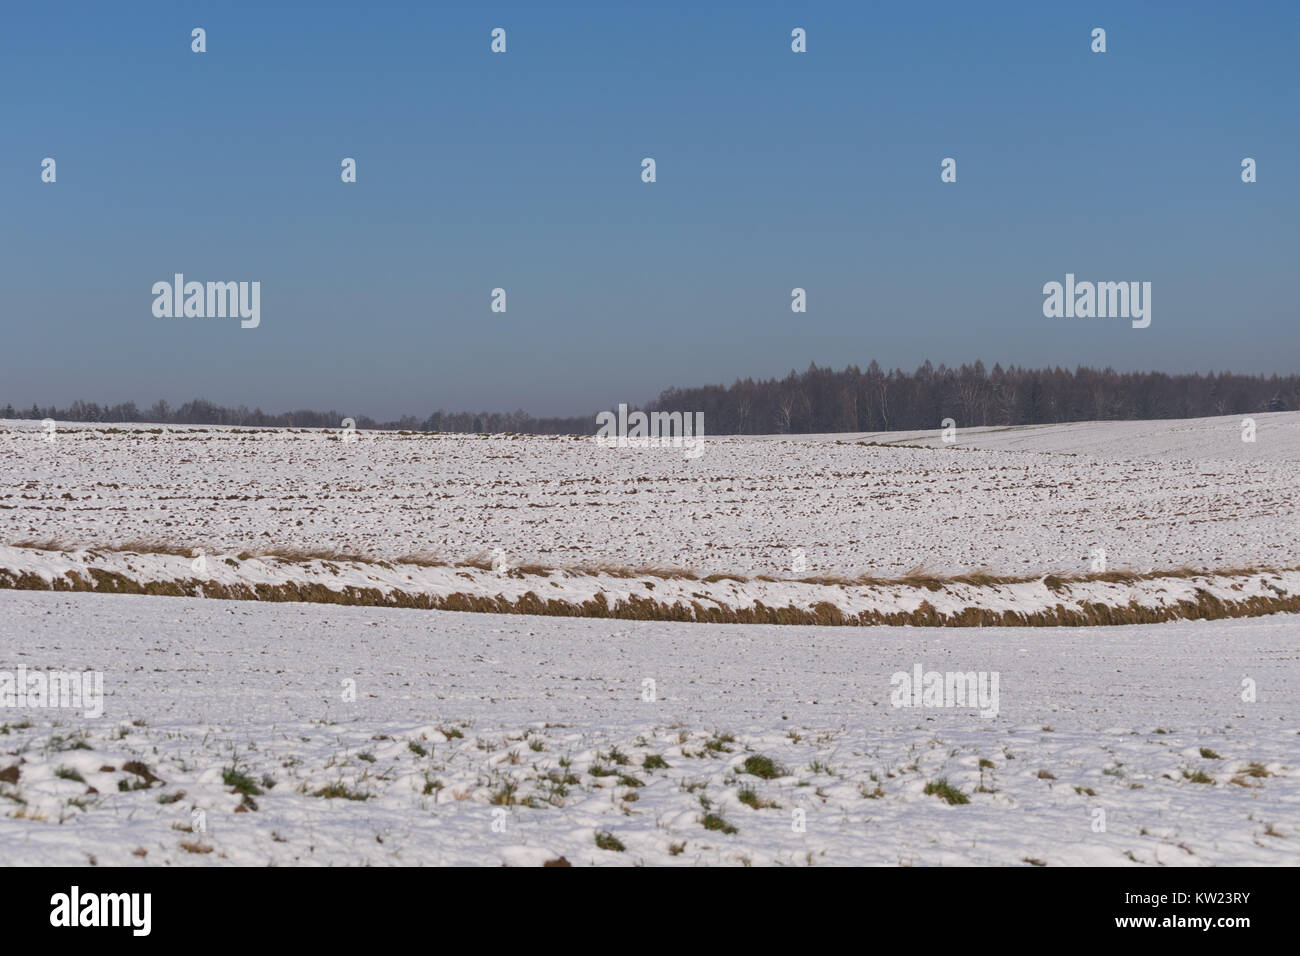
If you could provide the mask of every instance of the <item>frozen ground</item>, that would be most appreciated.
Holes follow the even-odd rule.
[[[805,575],[894,576],[920,566],[940,575],[984,568],[1003,575],[1086,572],[1101,549],[1111,569],[1220,568],[1251,565],[1294,566],[1300,499],[1300,413],[1256,414],[1256,442],[1242,442],[1240,417],[1164,422],[1087,423],[1017,429],[959,430],[953,447],[932,433],[709,439],[699,460],[688,460],[680,449],[609,449],[572,438],[365,433],[348,443],[341,432],[58,424],[54,441],[45,441],[38,422],[0,422],[0,543],[55,539],[72,546],[121,544],[136,539],[226,553],[328,548],[390,559],[420,551],[453,561],[502,549],[514,564],[687,568],[703,573],[791,575],[801,548]],[[870,441],[939,446],[923,448],[871,446]]]
[[[1086,422],[1045,425],[958,428],[956,446],[1001,451],[1043,452],[1111,459],[1186,459],[1248,461],[1297,461],[1300,457],[1300,413],[1286,412],[1193,419]],[[873,433],[851,436],[858,440],[943,447],[944,443],[939,429],[923,432]],[[1247,417],[1256,424],[1256,442],[1242,442],[1242,423]],[[839,434],[822,438],[845,438]]]
[[[0,863],[198,864],[539,863],[562,856],[575,864],[792,864],[1294,864],[1300,848],[1300,660],[1297,616],[1112,628],[935,630],[684,625],[126,596],[0,591],[0,668],[103,671],[104,714],[92,720],[73,710],[0,709]],[[999,674],[998,714],[985,720],[972,708],[893,708],[891,674],[923,669]],[[747,758],[762,756],[789,771],[770,779],[743,772]],[[971,801],[955,806],[924,790],[942,779]],[[1256,700],[1242,699],[1246,680],[1255,681]]]

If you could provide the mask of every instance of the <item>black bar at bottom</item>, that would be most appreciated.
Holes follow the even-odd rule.
[[[744,922],[789,926],[794,940],[812,930],[852,926],[861,939],[883,939],[906,927],[993,933],[1042,934],[1042,941],[1134,937],[1186,940],[1192,934],[1228,944],[1263,928],[1277,933],[1291,925],[1284,915],[1295,873],[1284,869],[1210,869],[1154,871],[1137,868],[1061,869],[826,869],[766,878],[735,872],[696,885],[699,874],[630,875],[628,883],[578,874],[525,881],[517,874],[414,872],[401,869],[249,869],[216,867],[177,870],[37,868],[0,870],[7,944],[46,934],[187,943],[203,938],[233,942],[246,929],[245,943],[283,938],[299,945],[374,945],[384,928],[428,931],[431,919],[471,932],[487,930],[500,942],[503,915],[517,913],[520,942],[536,941],[555,930],[586,936],[594,916],[666,930],[674,910],[714,914],[719,930],[730,923],[742,940]]]

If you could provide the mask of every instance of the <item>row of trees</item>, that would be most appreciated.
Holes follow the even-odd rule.
[[[1018,425],[1090,420],[1185,418],[1300,409],[1300,376],[1250,376],[1222,373],[1169,375],[1155,372],[1116,373],[1113,369],[1029,369],[996,365],[988,372],[980,361],[954,369],[925,362],[914,372],[885,371],[873,360],[865,370],[850,365],[840,372],[812,365],[800,375],[792,371],[784,379],[738,380],[734,384],[668,389],[646,407],[647,411],[703,412],[708,434],[820,433],[937,428],[946,417],[963,426]],[[6,405],[0,417],[66,421],[338,428],[346,413],[303,410],[273,414],[241,406],[231,409],[198,398],[174,409],[162,400],[141,411],[133,402],[109,406],[77,400],[64,409],[34,405],[24,411]],[[539,434],[590,434],[596,431],[595,414],[568,418],[536,418],[523,411],[470,413],[437,411],[423,419],[408,415],[388,423],[353,414],[358,428],[452,432],[509,432]]]
[[[925,362],[911,374],[897,369],[886,372],[874,361],[864,370],[852,365],[839,372],[813,365],[800,375],[792,371],[783,379],[736,381],[733,385],[665,390],[651,405],[655,411],[703,411],[708,432],[717,434],[823,433],[937,428],[948,417],[965,426],[1017,425],[1092,420],[1191,418],[1300,408],[1300,376],[1249,376],[1224,373],[1170,375],[1156,372],[1117,373],[1112,369],[1029,369],[996,365],[988,372],[981,362],[950,368]]]
[[[538,434],[574,434],[594,431],[594,415],[570,418],[535,418],[521,410],[510,412],[450,413],[440,410],[423,419],[408,414],[395,421],[379,422],[365,415],[351,415],[334,410],[325,411],[301,410],[272,414],[242,406],[228,408],[200,398],[174,408],[162,399],[143,411],[134,402],[106,405],[78,400],[66,408],[32,406],[27,409],[15,409],[11,404],[0,410],[0,417],[84,422],[141,423],[192,425],[222,425],[252,427],[339,428],[344,418],[353,417],[357,428],[369,429],[462,432],[516,432]]]

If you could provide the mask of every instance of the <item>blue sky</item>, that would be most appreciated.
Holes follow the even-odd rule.
[[[1171,370],[1300,371],[1296,289],[1300,6],[1293,3],[818,3],[672,4],[168,3],[13,5],[0,32],[4,143],[0,151],[0,274],[5,288],[0,404],[207,399],[275,411],[310,406],[384,418],[442,407],[577,414],[651,398],[663,387],[777,375],[818,365],[986,362]],[[1151,281],[1153,324],[1043,318],[1041,286],[1070,272],[1082,279]],[[150,287],[178,272],[195,281],[260,280],[261,327],[241,330],[237,320],[154,318]],[[491,28],[507,29],[508,53],[489,52]],[[957,159],[958,182],[939,182],[941,158]],[[790,289],[807,289],[808,313],[790,312]],[[340,182],[342,157],[358,160],[358,183]],[[789,51],[794,26],[808,30],[808,53]],[[1241,183],[1240,160],[1256,158],[1259,182]],[[507,289],[508,312],[490,312],[490,290]],[[656,158],[658,182],[640,182],[642,157]],[[1107,53],[1090,52],[1090,30],[1107,29]],[[190,30],[207,30],[207,53],[190,52]],[[41,183],[40,161],[56,158],[58,182]]]

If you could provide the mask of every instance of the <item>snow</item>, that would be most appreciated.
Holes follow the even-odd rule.
[[[830,627],[699,624],[0,588],[0,865],[509,864],[824,864],[1273,865],[1295,863],[1300,832],[1299,614],[1116,627]],[[939,433],[708,438],[698,460],[677,449],[617,449],[570,437],[432,435],[338,431],[58,424],[51,442],[38,422],[0,422],[0,578],[11,585],[91,580],[319,589],[396,597],[653,601],[698,608],[814,608],[826,600],[848,614],[988,609],[1026,615],[1094,604],[1169,610],[1182,601],[1273,602],[1300,594],[1295,542],[1300,501],[1300,412],[1255,415],[1256,442],[1243,442],[1240,417],[964,430],[947,446]],[[8,703],[4,683],[18,671],[102,675],[103,709]],[[902,708],[897,681],[919,670],[997,687],[996,699]],[[980,568],[1024,580],[917,584],[796,580],[899,576],[919,567],[938,577]],[[1108,570],[1194,569],[1178,577],[1085,579],[1102,551]],[[456,562],[501,557],[509,570]],[[690,568],[698,579],[651,571]],[[340,551],[327,559],[285,552]]]
[[[0,709],[0,775],[16,766],[18,780],[0,784],[0,863],[220,865],[305,864],[538,864],[558,857],[584,864],[1024,864],[1293,865],[1300,840],[1299,615],[1107,628],[1029,629],[830,628],[652,623],[117,595],[0,591],[0,667],[104,672],[104,715],[35,707]],[[894,708],[890,676],[919,664],[927,670],[998,673],[999,713],[982,719],[975,708]],[[768,756],[789,773],[765,780],[743,772],[747,757]],[[970,799],[956,806],[923,791],[942,778]],[[232,766],[261,792],[246,799],[222,778]],[[333,784],[369,800],[312,796]],[[746,783],[769,806],[756,809],[738,800]],[[735,833],[704,828],[705,812],[717,814]],[[625,850],[598,848],[596,832],[610,833]],[[139,760],[159,782],[122,769]],[[665,769],[641,766],[650,754],[663,757]],[[512,782],[514,803],[493,805]],[[795,809],[805,813],[805,832],[794,830]]]
[[[927,608],[956,623],[968,609],[1014,614],[1033,621],[1035,615],[1071,612],[1075,616],[1050,620],[1091,621],[1087,611],[1096,604],[1125,609],[1136,607],[1157,612],[1156,619],[1187,616],[1182,608],[1209,595],[1224,605],[1295,598],[1300,594],[1300,569],[1128,580],[1051,581],[1043,579],[997,583],[934,582],[929,586],[901,583],[829,583],[774,578],[702,580],[645,574],[628,576],[597,572],[582,573],[465,566],[431,566],[318,559],[304,560],[212,554],[198,559],[175,555],[81,549],[69,552],[0,545],[0,582],[26,574],[52,585],[92,581],[97,573],[114,575],[142,585],[162,582],[182,586],[185,593],[198,595],[202,586],[217,594],[230,594],[233,589],[294,588],[294,598],[315,586],[346,596],[368,591],[380,596],[363,603],[400,605],[415,597],[434,598],[425,608],[454,595],[518,605],[526,598],[560,602],[570,614],[589,602],[603,600],[609,609],[641,601],[681,612],[658,615],[672,619],[710,620],[711,611],[761,611],[792,608],[812,615],[820,605],[832,604],[847,618],[873,624],[890,614],[912,615]]]
[[[1042,425],[957,428],[955,447],[997,451],[1022,451],[1116,459],[1174,459],[1248,461],[1295,461],[1300,455],[1300,414],[1293,411],[1190,419],[1083,422]],[[943,447],[941,429],[922,432],[895,432],[825,437]],[[1242,425],[1247,419],[1255,423],[1255,441],[1242,441]]]
[[[686,568],[701,573],[792,575],[795,549],[802,549],[808,575],[897,576],[920,566],[937,575],[980,569],[1013,575],[1087,572],[1100,549],[1112,570],[1293,566],[1300,496],[1300,412],[1256,414],[1256,441],[1243,443],[1240,416],[1185,421],[1095,423],[957,431],[956,445],[944,446],[938,431],[918,434],[706,438],[702,457],[692,460],[676,449],[617,449],[570,437],[431,435],[368,432],[344,442],[342,431],[58,424],[54,440],[47,442],[38,422],[0,422],[0,542],[57,539],[72,546],[117,545],[140,539],[223,554],[292,548],[329,548],[390,559],[425,552],[452,562],[503,550],[513,564]]]

